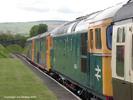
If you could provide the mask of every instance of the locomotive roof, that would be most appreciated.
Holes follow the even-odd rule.
[[[93,21],[91,20],[93,19],[99,14],[102,12],[102,11],[103,10],[92,13],[89,15],[87,15],[87,18],[83,20],[78,23],[75,29],[75,32],[82,31],[87,31],[88,29],[89,22]]]
[[[51,34],[55,34],[56,30],[60,28],[60,27],[64,25],[64,24],[62,25],[61,25],[58,27],[49,32],[46,32],[32,37],[27,39],[27,41],[32,41],[30,40],[41,38],[46,36],[50,34],[53,35]],[[70,22],[66,22],[65,25],[66,24]]]
[[[65,25],[71,22],[67,22],[63,24],[54,29],[49,33],[52,35],[53,35],[57,34],[58,30],[64,26]]]
[[[131,18],[133,18],[133,10],[132,12],[133,8],[133,0],[129,0],[128,2],[119,9],[113,19],[114,22],[123,20]]]
[[[38,38],[38,35],[27,39],[27,41],[30,41],[34,39]]]
[[[91,22],[94,22],[103,20],[109,18],[113,18],[116,12],[122,7],[123,3],[121,3],[103,10],[91,13],[91,14],[84,16],[82,16],[73,21],[69,22],[68,22],[60,27],[57,27],[59,28],[55,30],[54,34],[51,35],[55,36],[59,35],[68,34],[77,33],[82,31],[84,32],[88,30],[88,27]]]
[[[32,41],[30,40],[41,38],[46,36],[51,33],[47,32],[46,32],[41,34],[40,34],[36,36],[32,37],[28,39],[26,40],[28,41]]]
[[[68,34],[74,32],[72,33],[79,31],[83,31],[87,30],[88,27],[84,27],[86,26],[84,21],[87,19],[89,20],[95,17],[100,11],[96,11],[98,12],[94,12],[88,15],[83,16],[79,17],[72,21],[68,22],[57,28],[52,32],[50,33],[54,36],[64,34]],[[73,29],[74,28],[76,29]]]
[[[107,8],[101,11],[100,14],[99,14],[92,20],[93,22],[103,20],[109,18],[113,18],[114,17],[116,12],[122,7],[123,3],[119,3],[121,4],[118,4],[114,6]]]
[[[27,41],[29,41],[33,39],[38,39],[36,38],[44,37],[49,34],[51,34],[53,36],[64,34],[69,34],[81,31],[85,31],[84,32],[88,30],[88,27],[91,22],[94,22],[102,20],[109,18],[110,18],[114,17],[115,13],[122,7],[123,3],[119,4],[118,4],[114,6],[108,8],[100,11],[94,12],[90,14],[76,18],[75,20],[69,22],[65,22],[67,23],[61,25],[50,32],[47,32],[40,35],[38,35],[28,39]],[[132,1],[133,1],[133,0],[130,0]]]

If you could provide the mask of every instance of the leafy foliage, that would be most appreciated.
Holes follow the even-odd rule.
[[[26,37],[18,34],[14,36],[16,37],[14,39],[18,40],[16,41],[17,42],[13,44],[17,44],[23,48],[25,47],[25,44],[28,37]]]
[[[38,30],[38,34],[40,34],[46,32],[48,30],[48,26],[45,24],[39,24],[38,27],[39,25]]]
[[[5,47],[0,44],[0,58],[5,58],[9,57],[9,52],[8,49],[7,51]]]
[[[30,33],[30,37],[35,36],[39,34],[41,34],[47,31],[48,30],[48,26],[45,24],[38,24],[40,25],[35,25],[31,28]]]
[[[30,33],[31,38],[32,36],[36,36],[38,33],[38,25],[35,25],[31,28]]]
[[[21,35],[17,34],[18,35],[6,34],[0,34],[0,44],[2,44],[4,46],[12,45],[13,44],[17,44],[21,46],[22,47],[24,47],[26,42],[27,37],[25,37]]]
[[[24,49],[20,46],[16,44],[12,45],[10,45],[6,47],[9,52],[14,53],[21,53],[23,50]]]

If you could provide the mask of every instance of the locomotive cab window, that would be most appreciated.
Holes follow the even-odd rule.
[[[95,31],[95,39],[96,43],[95,41],[96,45],[96,49],[101,49],[102,48],[101,39],[101,29],[100,28],[96,28]]]
[[[93,38],[93,29],[90,29],[90,33],[89,31],[90,35],[90,48],[93,49],[93,41],[94,43]]]
[[[123,27],[119,27],[117,30],[117,38],[116,43],[117,41],[116,46],[116,72],[118,76],[123,77],[124,77],[124,68],[125,54],[125,43],[124,45],[125,39],[125,28]]]
[[[112,34],[113,26],[111,25],[107,27],[106,38],[107,36],[107,47],[110,49],[112,49]]]

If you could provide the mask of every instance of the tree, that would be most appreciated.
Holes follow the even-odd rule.
[[[45,24],[39,24],[38,33],[39,34],[41,34],[48,31],[48,26]]]
[[[1,45],[6,46],[16,44],[22,47],[24,47],[27,39],[28,38],[24,36],[19,34],[14,35],[12,34],[0,34],[0,44],[3,44]]]
[[[41,34],[47,31],[48,30],[48,26],[45,24],[38,24],[40,25],[35,25],[31,28],[30,33],[30,37],[35,36],[39,34]]]
[[[15,36],[15,40],[19,40],[14,44],[17,44],[23,48],[25,47],[25,44],[28,37],[22,36],[24,35],[16,34]]]
[[[30,37],[34,36],[38,34],[38,25],[35,25],[31,28],[30,33]]]

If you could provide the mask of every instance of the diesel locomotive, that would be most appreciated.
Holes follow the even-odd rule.
[[[112,7],[83,16],[76,19],[74,21],[68,22],[62,25],[50,32],[45,33],[28,39],[25,47],[27,59],[34,63],[39,64],[39,67],[45,70],[50,74],[54,75],[65,85],[73,91],[80,95],[85,99],[92,100],[133,100],[133,77],[132,79],[133,73],[132,61],[133,59],[133,46],[132,48],[133,40],[133,11],[132,13],[133,5],[133,0],[131,0],[124,5],[122,4],[118,4]],[[112,61],[111,59],[112,56]]]
[[[112,60],[112,76],[113,88],[113,92],[114,100],[133,100],[133,10],[133,0],[130,0],[129,2],[119,9],[113,19],[113,37]]]

